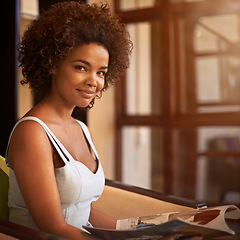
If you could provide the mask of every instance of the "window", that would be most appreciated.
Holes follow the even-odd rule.
[[[122,82],[118,87],[117,96],[117,135],[116,139],[117,147],[117,179],[127,183],[156,189],[166,193],[206,201],[227,201],[240,203],[240,199],[232,198],[240,195],[240,186],[239,182],[240,170],[239,166],[240,146],[240,82],[239,67],[240,37],[239,33],[240,19],[240,4],[230,0],[180,1],[172,1],[148,1],[149,5],[134,5],[137,1],[127,1],[116,1],[116,11],[120,13],[132,37],[135,48],[130,68]],[[212,192],[216,179],[221,179],[225,183],[216,190],[217,194],[213,196]],[[231,175],[224,175],[225,169],[233,170]]]

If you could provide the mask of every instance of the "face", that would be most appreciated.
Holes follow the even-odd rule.
[[[109,54],[107,50],[102,46],[95,43],[91,43],[80,46],[71,51],[66,57],[53,72],[52,88],[52,92],[58,96],[63,102],[71,107],[87,107],[93,98],[95,98],[97,93],[103,89],[105,80],[105,76],[108,70]]]

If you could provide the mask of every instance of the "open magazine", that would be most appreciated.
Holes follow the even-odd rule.
[[[228,222],[231,221],[240,221],[240,211],[235,205],[225,205],[227,206],[208,207],[197,209],[192,209],[178,212],[174,212],[152,215],[154,216],[149,216],[117,220],[117,230],[88,227],[83,227],[88,231],[95,236],[104,239],[115,239],[113,240],[122,239],[160,239],[165,236],[171,236],[175,239],[182,239],[187,236],[202,236],[206,239],[210,239],[214,237],[222,236],[231,234],[235,234],[234,230],[229,227]]]

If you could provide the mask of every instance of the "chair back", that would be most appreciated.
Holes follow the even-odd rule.
[[[9,178],[9,169],[6,164],[5,161],[5,160],[1,155],[0,157],[0,218],[8,220],[9,215],[8,200]]]

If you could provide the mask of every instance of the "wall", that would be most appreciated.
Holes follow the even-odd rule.
[[[20,38],[22,38],[22,36],[27,28],[27,27],[34,19],[38,17],[39,9],[37,0],[30,0],[32,1],[25,0],[21,0],[20,3],[20,9],[21,13],[19,17],[19,28]],[[24,85],[24,86],[20,85],[19,81],[23,78],[20,67],[17,70],[18,77],[17,96],[18,101],[17,102],[17,116],[18,120],[20,118],[33,107],[33,96],[30,89],[28,85]]]

